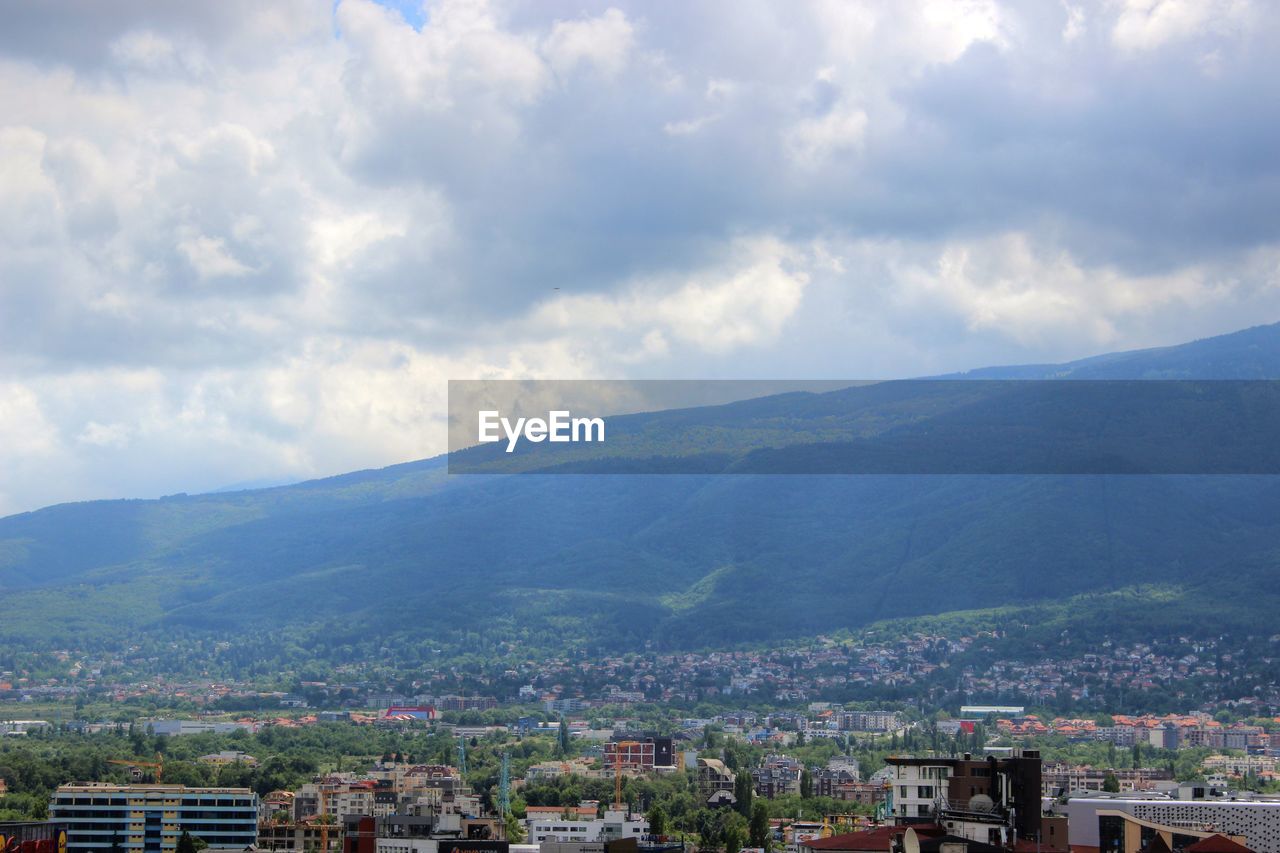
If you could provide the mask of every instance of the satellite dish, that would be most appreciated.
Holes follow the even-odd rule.
[[[909,827],[903,835],[903,853],[921,853],[920,843],[916,831]]]
[[[969,807],[971,811],[978,812],[990,812],[994,810],[994,802],[991,797],[985,794],[976,794],[969,801]]]

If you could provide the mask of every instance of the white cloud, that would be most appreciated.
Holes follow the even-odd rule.
[[[1077,356],[1114,347],[1129,348],[1142,339],[1153,319],[1165,315],[1188,317],[1261,295],[1273,305],[1280,306],[1280,245],[1260,250],[1246,262],[1251,272],[1242,279],[1233,265],[1199,264],[1157,274],[1130,274],[1110,264],[1088,264],[1057,245],[1022,232],[1009,232],[980,239],[918,244],[873,241],[854,244],[845,250],[860,258],[860,268],[879,267],[889,281],[887,297],[901,316],[950,315],[969,333],[979,336],[998,336],[1027,349],[1065,350]]]
[[[178,248],[202,280],[224,277],[240,277],[250,272],[250,268],[239,261],[229,252],[223,240],[193,233],[188,233],[179,240]]]
[[[598,17],[556,22],[542,45],[542,51],[557,75],[566,76],[582,65],[592,66],[610,78],[620,73],[626,65],[633,47],[634,29],[624,12],[616,8],[610,8]]]
[[[793,161],[804,167],[812,168],[820,166],[829,158],[841,152],[855,151],[861,146],[867,130],[868,118],[865,110],[841,107],[818,118],[803,120],[788,130],[786,137],[786,146]]]
[[[722,263],[687,276],[636,280],[616,295],[568,296],[552,299],[516,326],[555,330],[558,335],[575,339],[579,348],[594,347],[593,360],[598,365],[620,357],[635,360],[630,350],[637,347],[642,353],[667,354],[670,342],[679,342],[691,350],[722,353],[775,341],[800,304],[809,276],[804,267],[813,261],[806,253],[769,236],[738,240],[728,247]],[[616,333],[616,337],[600,338],[602,329]]]
[[[125,34],[110,45],[110,53],[118,63],[151,71],[168,70],[175,65],[178,53],[174,45],[169,39],[147,30],[135,30]]]
[[[663,132],[670,136],[688,136],[696,134],[721,117],[717,114],[713,114],[685,120],[667,122],[663,126]]]
[[[58,225],[60,203],[56,185],[43,170],[46,136],[34,128],[21,126],[0,127],[0,196],[6,200],[0,208],[0,239],[14,246],[29,246],[55,238]]]
[[[1081,5],[1072,4],[1063,0],[1063,6],[1066,13],[1066,19],[1062,32],[1062,38],[1064,42],[1072,42],[1079,38],[1087,31],[1087,18],[1085,10]]]
[[[396,104],[434,111],[466,106],[459,99],[478,96],[501,103],[518,104],[533,100],[547,84],[547,73],[533,39],[503,29],[495,12],[485,0],[445,0],[432,8],[430,26],[417,30],[404,24],[393,12],[368,0],[346,0],[336,8],[337,23],[352,52],[346,74],[354,95],[369,99],[374,109]]]
[[[1249,0],[1124,0],[1112,30],[1112,40],[1123,51],[1137,52],[1153,50],[1166,44],[1188,39],[1207,33],[1236,29],[1247,21],[1252,11]]]

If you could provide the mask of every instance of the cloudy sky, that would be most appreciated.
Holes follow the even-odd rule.
[[[923,2],[645,2],[281,0],[180,4],[137,0],[27,3],[7,2],[0,34],[0,515],[65,500],[207,490],[238,483],[291,480],[419,458],[442,450],[445,379],[516,377],[871,377],[906,376],[1171,343],[1280,319],[1280,18],[1269,0],[927,0]]]

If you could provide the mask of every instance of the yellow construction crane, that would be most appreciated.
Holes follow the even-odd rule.
[[[148,762],[133,760],[108,760],[108,764],[127,766],[133,768],[149,768],[155,770],[155,781],[158,785],[162,782],[163,766],[163,754],[157,753],[155,762]]]
[[[322,781],[319,784],[319,808],[318,817],[320,824],[321,837],[320,848],[321,853],[329,853],[329,816],[327,806],[327,799],[328,793],[325,788],[326,783]]]

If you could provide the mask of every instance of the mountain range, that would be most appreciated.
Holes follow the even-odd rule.
[[[721,428],[720,444],[699,451],[733,453],[766,434],[774,447],[803,446],[832,422],[880,420],[929,424],[926,401],[887,384],[820,394],[789,394],[715,407],[632,416],[638,474],[450,476],[443,457],[285,486],[201,495],[65,504],[0,519],[0,640],[21,648],[48,649],[116,637],[162,638],[177,632],[240,640],[282,630],[364,637],[390,632],[465,650],[470,637],[498,637],[546,648],[583,644],[602,649],[715,647],[772,642],[904,618],[968,611],[1002,614],[1049,605],[1065,607],[1080,632],[1118,630],[1126,619],[1150,631],[1264,631],[1280,597],[1280,479],[1267,476],[1014,476],[980,475],[793,476],[643,473],[653,460],[680,453],[691,429]],[[1280,379],[1280,324],[1176,346],[1105,355],[1065,364],[997,367],[945,377],[949,379]]]

